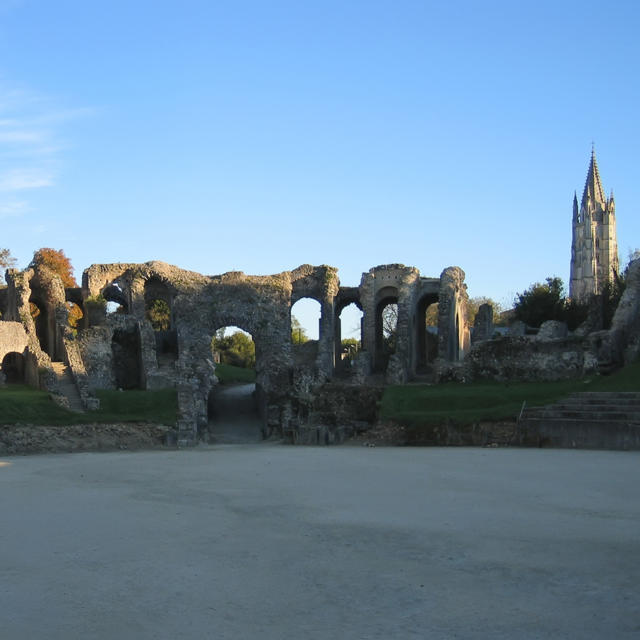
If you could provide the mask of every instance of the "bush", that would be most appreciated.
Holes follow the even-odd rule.
[[[517,294],[514,303],[514,311],[515,319],[519,320],[532,327],[539,327],[544,322],[548,320],[566,321],[564,286],[562,279],[558,277],[547,278],[545,283],[534,283],[523,294]]]

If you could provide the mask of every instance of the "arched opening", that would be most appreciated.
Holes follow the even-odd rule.
[[[113,333],[111,345],[113,369],[116,387],[123,390],[140,389],[144,388],[142,372],[141,343],[139,330],[137,326],[115,329]]]
[[[363,311],[358,300],[346,301],[343,305],[336,307],[335,332],[335,371],[337,375],[348,375],[351,371],[357,355],[361,348]]]
[[[126,306],[117,302],[112,300],[108,300],[105,307],[106,313],[107,315],[116,314],[126,314]]]
[[[294,364],[311,366],[315,364],[318,354],[322,311],[320,303],[314,299],[306,297],[298,300],[293,304],[290,310],[291,324],[291,336],[293,348]]]
[[[2,361],[1,370],[6,384],[25,384],[25,360],[23,355],[17,352],[10,352],[5,355]]]
[[[67,301],[66,305],[68,312],[68,323],[71,328],[76,331],[83,327],[84,317],[84,313],[82,307],[74,302]]]
[[[423,296],[419,301],[417,306],[416,329],[416,340],[415,342],[417,350],[416,364],[418,373],[424,373],[428,371],[429,365],[437,358],[438,352],[438,294],[433,293]]]
[[[374,367],[377,372],[384,372],[387,367],[390,356],[395,352],[396,348],[398,313],[398,291],[393,287],[386,287],[379,292],[375,313],[375,342],[376,346],[375,363]]]
[[[120,285],[116,281],[105,288],[102,293],[105,303],[103,314],[106,313],[107,316],[114,314],[127,314],[129,311],[128,301],[126,296]]]
[[[156,352],[159,366],[171,363],[178,359],[178,347],[177,332],[174,327],[172,311],[172,296],[168,286],[157,277],[153,277],[145,282],[144,290],[145,308],[145,316],[152,326],[155,334],[156,344]]]
[[[87,314],[82,294],[82,289],[75,287],[65,288],[65,303],[68,313],[68,323],[72,330],[77,331],[87,326]]]
[[[207,406],[208,420],[208,441],[217,443],[234,444],[258,442],[262,440],[263,432],[259,409],[259,390],[256,379],[257,346],[249,333],[236,326],[226,326],[217,330],[211,341],[212,352],[219,384],[215,385],[209,393]]]
[[[2,281],[0,277],[0,320],[2,320],[5,316],[7,312],[8,300],[8,294],[7,296],[8,289],[6,285],[2,284]]]
[[[35,325],[36,335],[42,351],[46,353],[54,360],[53,347],[54,349],[54,337],[52,327],[50,326],[49,315],[46,305],[32,296],[30,299],[30,313]]]

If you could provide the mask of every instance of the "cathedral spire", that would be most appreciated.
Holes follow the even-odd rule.
[[[570,297],[581,300],[586,300],[592,295],[601,293],[606,283],[611,281],[619,269],[616,227],[615,205],[613,192],[607,201],[600,177],[594,148],[592,147],[590,164],[579,210],[576,197],[574,194],[570,278]]]
[[[589,195],[593,201],[603,204],[606,203],[606,200],[600,177],[596,159],[595,150],[593,144],[590,163],[581,203],[581,208],[586,207]]]

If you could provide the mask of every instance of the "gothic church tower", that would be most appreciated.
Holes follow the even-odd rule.
[[[591,159],[581,203],[579,208],[576,194],[574,194],[573,209],[573,227],[570,275],[570,298],[585,300],[592,294],[600,294],[606,281],[611,281],[619,269],[614,198],[612,193],[608,199],[605,197],[593,147]]]

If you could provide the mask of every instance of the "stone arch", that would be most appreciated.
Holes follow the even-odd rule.
[[[130,309],[129,301],[125,291],[119,282],[116,280],[105,286],[101,292],[101,294],[108,303],[113,303],[121,307],[121,312],[127,314],[129,313]]]
[[[386,308],[390,305],[396,305],[396,310],[399,299],[399,291],[397,287],[391,286],[385,286],[378,291],[376,295],[374,324],[375,328],[375,342],[374,369],[379,372],[385,371],[390,356],[394,350],[393,344],[390,344],[389,339],[385,339],[385,329],[383,325],[383,315]]]
[[[24,384],[26,381],[26,360],[23,354],[14,351],[6,353],[2,360],[0,370],[4,376],[6,384]]]
[[[114,329],[111,340],[111,347],[114,379],[116,387],[124,390],[145,389],[140,330],[137,324],[124,325]]]
[[[358,288],[341,289],[336,298],[334,309],[334,352],[335,350],[334,363],[335,371],[339,372],[344,370],[346,366],[343,358],[342,345],[342,312],[353,304],[361,313],[360,325],[359,348],[362,348],[363,328],[362,326],[364,315],[363,307],[360,300]]]
[[[246,366],[247,363],[235,360],[220,362],[216,361],[216,374],[219,383],[210,387],[207,398],[207,440],[215,442],[238,443],[256,442],[262,440],[266,435],[264,415],[264,396],[262,384],[258,384],[256,375],[252,381],[249,374],[252,370],[255,375],[258,350],[254,335],[236,325],[217,328],[215,335],[222,329],[228,330],[223,339],[239,334],[250,338],[255,349],[256,361],[253,366]],[[235,375],[242,374],[241,378],[231,382],[224,379],[225,375]],[[229,364],[234,366],[225,369]],[[264,370],[263,362],[260,367]]]
[[[81,288],[65,288],[65,300],[67,309],[69,313],[69,324],[71,324],[72,312],[74,305],[78,308],[80,316],[77,320],[76,328],[78,329],[88,327],[88,319]]]
[[[168,329],[173,326],[174,320],[172,316],[173,298],[173,292],[169,285],[157,275],[153,275],[145,280],[143,290],[145,305],[145,311],[148,311],[151,303],[155,301],[161,301],[168,307],[170,314],[168,319],[169,325]]]
[[[156,354],[159,364],[163,361],[175,361],[179,358],[178,339],[173,310],[174,304],[174,296],[172,290],[168,284],[156,275],[153,275],[144,282],[143,294],[146,319],[150,322],[154,331],[156,346]]]
[[[437,322],[436,323],[435,331],[431,331],[432,327],[427,327],[427,311],[432,304],[438,304],[439,298],[439,293],[426,293],[418,301],[416,307],[415,339],[416,351],[416,366],[418,372],[425,369],[429,363],[436,359],[438,355]]]
[[[55,361],[55,318],[51,311],[50,306],[40,296],[37,292],[32,292],[29,300],[30,312],[34,322],[36,334],[41,350],[48,355]]]
[[[300,366],[315,367],[318,359],[320,342],[323,338],[323,312],[322,302],[311,296],[302,296],[291,304],[289,311],[292,329],[290,338],[292,345],[293,360],[294,366]],[[312,327],[308,326],[307,340],[303,342],[300,339],[305,324],[303,320],[296,336],[296,330],[293,325],[293,318],[300,319],[294,312],[295,307],[300,304],[307,307],[306,315],[317,315],[317,339]],[[313,305],[304,301],[312,301]],[[301,310],[305,309],[299,309],[299,316]]]

